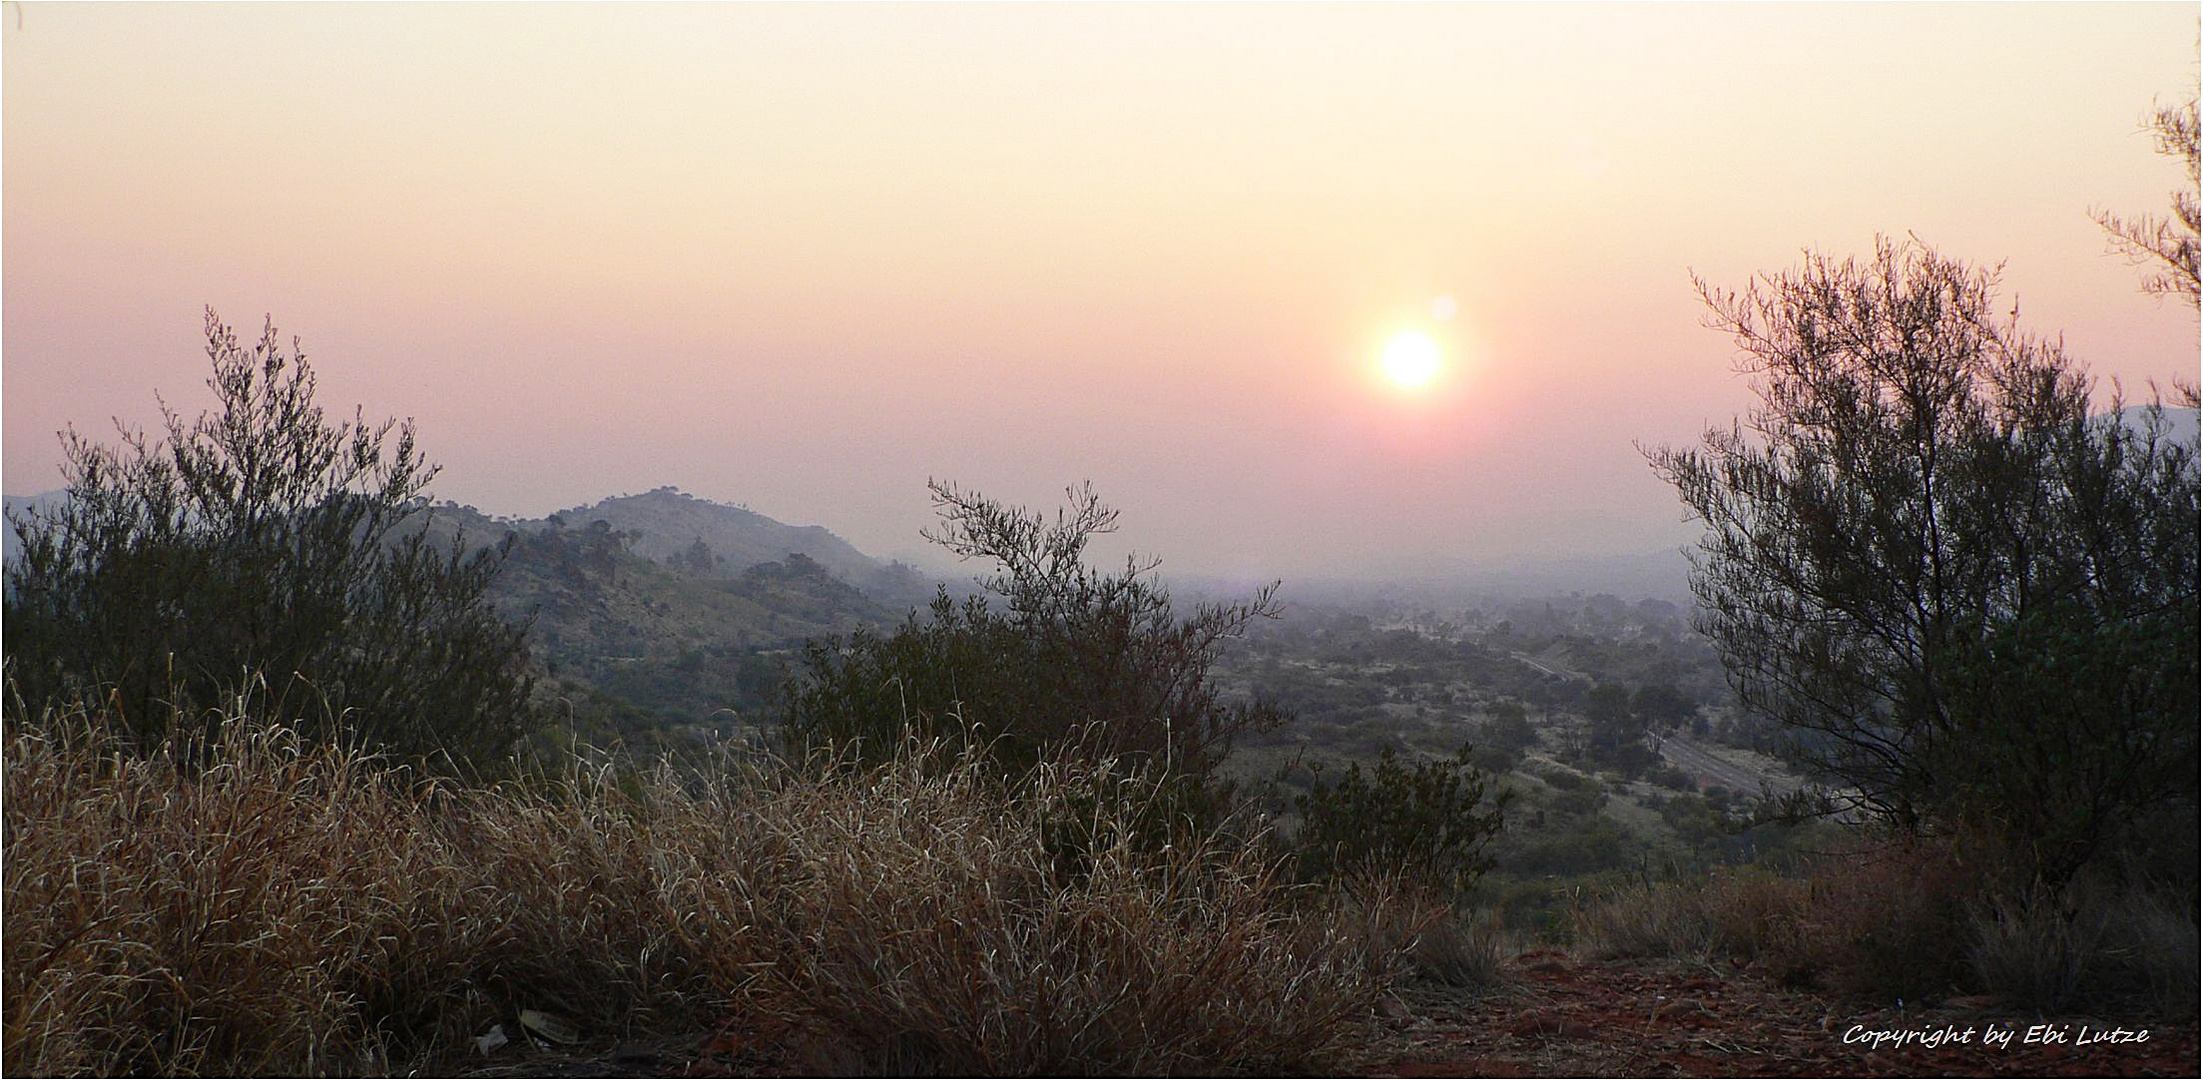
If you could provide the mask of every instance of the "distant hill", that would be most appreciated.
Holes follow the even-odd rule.
[[[632,550],[649,560],[702,574],[732,577],[752,567],[797,554],[891,606],[914,606],[931,597],[932,582],[908,565],[872,559],[823,526],[793,526],[744,508],[700,499],[669,486],[636,495],[617,496],[552,514],[569,528],[579,528],[600,520],[630,537]],[[517,523],[522,527],[538,527],[545,521]]]
[[[4,509],[7,524],[0,532],[4,532],[4,561],[12,562],[19,557],[22,547],[21,541],[13,524],[14,518],[19,514],[53,505],[65,498],[66,492],[59,490],[32,495],[4,495]]]
[[[782,665],[804,640],[890,622],[898,614],[799,552],[723,575],[657,562],[634,551],[632,538],[597,519],[580,530],[558,526],[511,532],[512,544],[492,592],[495,606],[512,618],[532,620],[530,642],[548,677],[554,713],[565,712],[594,741],[660,742],[683,731],[722,733],[757,720],[772,705]]]
[[[2174,440],[2192,447],[2203,446],[2203,418],[2197,409],[2168,407],[2164,410],[2166,430]],[[2129,429],[2141,431],[2145,422],[2146,406],[2127,406],[2116,415]],[[2100,420],[2113,414],[2105,414]]]
[[[685,555],[693,543],[700,539],[729,574],[793,553],[801,554],[848,580],[874,573],[881,565],[824,527],[788,525],[744,508],[701,499],[667,486],[640,494],[615,496],[553,514],[572,529],[603,519],[614,529],[632,535],[635,553],[663,564]]]
[[[763,515],[665,489],[614,498],[536,519],[499,519],[451,502],[431,508],[427,526],[439,544],[460,536],[468,547],[512,544],[491,592],[494,605],[512,619],[532,619],[530,644],[543,667],[552,712],[567,716],[593,742],[661,743],[708,731],[721,734],[755,721],[772,706],[782,667],[804,640],[895,622],[930,594],[931,582],[906,565],[874,561],[825,528],[789,526]]]

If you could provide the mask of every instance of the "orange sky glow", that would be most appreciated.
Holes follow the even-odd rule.
[[[1804,249],[1867,255],[1882,232],[2003,270],[2028,324],[2129,389],[2198,373],[2195,311],[2144,297],[2088,211],[2161,212],[2183,173],[2139,129],[2149,107],[2196,93],[2198,24],[2194,4],[1736,5],[25,5],[3,23],[4,483],[11,494],[59,487],[57,429],[157,421],[156,390],[187,412],[204,406],[201,307],[255,329],[267,313],[315,358],[326,403],[415,419],[446,498],[528,516],[663,484],[833,530],[882,557],[919,551],[929,476],[1037,506],[1085,478],[1122,511],[1125,536],[1172,568],[1260,576],[1378,572],[1433,559],[1657,550],[1696,535],[1634,446],[1685,441],[1749,405],[1727,341],[1704,327],[1690,272],[1727,287],[1796,263]],[[1428,386],[1408,391],[1383,376],[1385,344],[1404,330],[1430,334],[1445,362]]]

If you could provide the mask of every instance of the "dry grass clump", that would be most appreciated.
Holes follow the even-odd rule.
[[[2065,890],[2029,890],[2014,897],[1985,900],[1969,913],[1967,959],[1985,989],[2014,1005],[2040,1012],[2051,1012],[2078,1001],[2109,1002],[2141,1006],[2161,1015],[2183,1017],[2195,1014],[2200,973],[2197,915],[2193,904],[2183,904],[2136,876],[2116,882],[2088,878]]]
[[[1634,886],[1578,907],[1573,916],[1578,947],[1595,957],[1750,958],[1786,983],[1816,983],[1845,994],[1874,998],[1915,998],[1947,987],[1963,956],[1962,926],[1966,905],[1979,888],[1945,852],[1909,844],[1861,845],[1820,857],[1803,876],[1787,877],[1757,868],[1715,870],[1697,879]]]
[[[590,1040],[724,1025],[768,1059],[827,1067],[984,1073],[1190,1072],[1323,1068],[1361,1043],[1395,968],[1336,908],[1297,902],[1249,847],[1196,838],[1153,856],[1131,842],[1138,793],[1094,770],[1044,769],[1015,789],[915,751],[871,773],[620,777],[605,768],[490,789],[433,783],[349,752],[303,746],[284,732],[235,725],[203,769],[169,756],[134,758],[18,731],[5,739],[5,1057],[20,1073],[338,1073],[387,1070],[445,1055],[523,1007],[565,1016]],[[1070,807],[1085,815],[1090,847],[1073,860],[1048,845],[1043,825]]]
[[[1594,958],[1659,957],[1710,959],[1719,956],[1769,957],[1793,948],[1808,901],[1806,883],[1755,869],[1719,869],[1697,879],[1639,885],[1575,908],[1573,923],[1578,948]]]
[[[2191,1015],[2196,1008],[2198,937],[2195,910],[2137,875],[2085,877],[2056,890],[2031,886],[2011,875],[1997,848],[1978,838],[1865,842],[1820,857],[1799,876],[1785,877],[1758,870],[1718,870],[1697,879],[1635,886],[1576,908],[1574,925],[1578,947],[1592,957],[1751,958],[1783,982],[1819,985],[1844,995],[1882,1001],[1933,1001],[1954,993],[1988,993],[2015,1007],[2047,1011],[2083,1003],[2138,1005],[2166,1015]]]
[[[1810,896],[1792,947],[1772,959],[1784,972],[1799,980],[1812,977],[1843,995],[1882,1002],[1940,1000],[1965,981],[1966,916],[1978,898],[1996,891],[2001,862],[1976,858],[1952,844],[1920,840],[1890,839],[1880,843],[1865,843],[1819,858],[1808,873]]]
[[[1501,980],[1503,960],[1508,953],[1504,930],[1495,918],[1474,918],[1449,910],[1423,923],[1406,952],[1412,975],[1426,982],[1452,988],[1481,988],[1493,986]]]
[[[2044,891],[2032,890],[2017,897],[1985,899],[1969,919],[1972,941],[1968,959],[1985,986],[1992,987],[2011,1004],[2040,1012],[2053,1011],[2072,999],[2081,986],[2084,967],[2095,950],[2101,927],[2097,920],[2079,920],[2076,912],[2061,911],[2056,898]]]
[[[5,748],[5,1052],[12,1068],[29,1073],[255,1072],[355,1067],[386,1038],[432,1041],[484,950],[496,906],[475,893],[480,877],[458,864],[447,844],[424,830],[421,799],[369,771],[358,757],[305,749],[277,736],[236,737],[225,762],[188,772],[168,758],[129,758],[16,733]]]
[[[839,1053],[832,1067],[946,1068],[973,1073],[1156,1073],[1302,1066],[1336,1057],[1362,1035],[1387,972],[1334,915],[1288,911],[1283,887],[1251,850],[1192,843],[1150,856],[1134,844],[1146,790],[1085,769],[1042,769],[1008,800],[995,801],[975,768],[961,764],[940,775],[900,768],[866,781],[783,791],[770,840],[792,862],[825,871],[790,875],[774,899],[806,915],[801,926],[781,928],[778,1012]],[[1077,833],[1092,840],[1076,858],[1048,852],[1040,826],[1070,808],[1090,815]]]

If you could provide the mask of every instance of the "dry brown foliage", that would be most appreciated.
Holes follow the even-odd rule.
[[[1573,917],[1578,949],[1591,958],[1674,957],[1701,960],[1747,958],[1783,982],[1818,985],[1850,997],[1881,1002],[1933,1002],[1955,994],[1986,993],[2015,1006],[2042,1011],[2085,1005],[2137,1006],[2171,1017],[2193,1016],[2197,997],[2197,922],[2192,904],[2136,873],[2094,874],[2051,890],[2008,872],[2018,864],[1984,834],[1931,838],[1863,840],[1819,857],[1797,876],[1752,868],[1716,870],[1695,879],[1638,885],[1578,906]]]
[[[590,1040],[713,1029],[783,1066],[980,1073],[1166,1073],[1325,1068],[1365,1043],[1379,999],[1401,967],[1341,905],[1312,903],[1275,878],[1256,848],[1212,838],[1145,855],[1130,841],[1138,808],[1091,770],[1043,768],[1013,788],[913,747],[892,765],[856,775],[737,767],[710,777],[585,767],[492,789],[430,781],[354,753],[305,745],[281,730],[230,724],[208,767],[17,730],[5,738],[5,1053],[11,1073],[383,1073],[465,1050],[468,1038],[528,1007],[567,1017]],[[1044,845],[1041,823],[1067,806],[1092,815],[1090,855],[1072,865]]]

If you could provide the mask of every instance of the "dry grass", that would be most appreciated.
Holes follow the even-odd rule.
[[[1449,910],[1425,924],[1406,951],[1413,974],[1421,980],[1450,988],[1488,988],[1501,982],[1504,958],[1511,954],[1502,925],[1493,917],[1475,918]]]
[[[789,1067],[979,1073],[1167,1073],[1326,1068],[1365,1043],[1376,1005],[1399,967],[1342,908],[1295,897],[1248,847],[1198,839],[1150,856],[1130,842],[1137,796],[1090,771],[1048,770],[1007,791],[973,768],[906,756],[886,769],[855,775],[728,773],[704,782],[662,770],[639,778],[577,767],[556,778],[484,790],[422,781],[363,758],[267,732],[231,735],[203,771],[16,731],[5,740],[5,1058],[23,1074],[378,1073],[433,1061],[525,1007],[565,1016],[593,1040],[723,1026],[762,1057]],[[1091,856],[1072,864],[1047,848],[1040,825],[1068,807],[1090,815]]]
[[[2181,904],[2139,879],[2113,882],[2088,878],[2063,891],[2029,890],[2011,898],[1995,898],[1979,904],[1970,914],[1968,960],[1984,988],[2016,1006],[2048,1013],[2079,1001],[2144,1007],[2160,1015],[2185,1017],[2195,1014],[2200,973],[2197,915],[2192,905]]]
[[[1573,915],[1578,948],[1595,957],[1654,956],[1706,960],[1736,956],[1755,960],[1782,981],[1797,985],[1816,983],[1845,994],[1873,999],[1916,999],[1948,988],[1952,971],[1962,964],[1964,909],[1978,886],[1962,880],[1962,869],[1944,853],[1912,845],[1861,845],[1820,858],[1803,876],[1788,877],[1753,868],[1715,870],[1699,878],[1632,887],[1579,906]]]
[[[1573,930],[1580,950],[1595,958],[1662,957],[1705,959],[1727,956],[1769,958],[1794,948],[1810,897],[1807,883],[1755,869],[1720,869],[1696,879],[1640,885],[1574,908]]]
[[[1783,982],[1819,985],[1847,996],[1880,1001],[1934,1001],[1955,993],[1987,992],[2016,1007],[2044,1011],[2082,1004],[2145,1008],[2163,1015],[2191,1016],[2196,1008],[2198,939],[2196,913],[2140,877],[2083,879],[2052,893],[2009,878],[1994,847],[1974,837],[1967,842],[1864,842],[1819,858],[1802,875],[1786,877],[1759,870],[1717,870],[1697,879],[1631,887],[1576,907],[1573,924],[1578,948],[1592,957],[1750,958]]]

